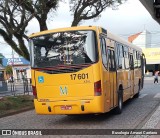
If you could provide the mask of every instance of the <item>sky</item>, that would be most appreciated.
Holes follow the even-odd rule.
[[[152,44],[157,47],[159,43],[160,46],[160,39],[158,39],[160,35],[160,26],[151,16],[148,12],[139,1],[140,0],[129,0],[124,4],[120,6],[119,6],[117,10],[113,10],[112,8],[107,8],[101,15],[101,16],[98,20],[94,21],[95,20],[82,21],[81,25],[85,26],[86,25],[94,25],[101,26],[105,28],[111,32],[124,38],[127,39],[127,37],[133,34],[141,32],[145,29],[149,31],[152,35],[151,40]],[[71,25],[72,19],[71,13],[68,11],[70,10],[67,2],[65,3],[60,3],[58,10],[55,14],[49,16],[49,20],[47,21],[48,29],[52,29],[64,27],[68,27]],[[11,57],[12,53],[10,46],[7,46],[5,42],[0,38],[0,52],[1,54],[2,52],[5,57]],[[31,33],[39,32],[39,28],[38,23],[34,18],[29,24],[28,28],[28,35],[33,34]]]

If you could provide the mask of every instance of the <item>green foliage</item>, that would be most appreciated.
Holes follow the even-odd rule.
[[[33,96],[28,95],[25,95],[21,96],[17,96],[5,97],[1,99],[0,100],[0,116],[6,114],[11,113],[17,111],[19,111],[23,109],[31,108],[35,107],[33,105]]]
[[[10,65],[6,66],[5,71],[6,69],[6,73],[11,75],[12,74],[13,74],[12,66],[8,66]]]
[[[51,14],[53,18],[53,14],[57,11],[58,5],[60,1],[64,2],[64,0],[0,0],[0,36],[2,36],[4,40],[7,44],[11,46],[17,54],[23,57],[28,60],[30,60],[29,52],[26,44],[25,41],[29,41],[28,34],[26,34],[28,25],[32,20],[33,18],[37,20],[39,24],[34,24],[38,26],[39,26],[40,31],[43,31],[48,29],[47,24],[47,19],[52,19],[48,16]],[[122,1],[128,1],[126,0],[69,0],[70,4],[70,11],[72,12],[73,18],[72,25],[70,26],[77,26],[81,21],[86,20],[92,19],[99,18],[102,12],[108,7],[112,7],[114,8],[118,6],[124,2]]]
[[[0,64],[2,64],[2,58],[4,58],[3,54],[1,52],[0,55]]]
[[[61,0],[1,0],[0,3],[0,34],[3,38],[6,43],[12,47],[17,54],[23,57],[28,60],[30,60],[29,52],[25,41],[29,41],[28,34],[26,34],[28,25],[30,21],[34,18],[37,19],[38,23],[40,23],[36,25],[39,26],[40,30],[40,31],[47,30],[47,22],[46,24],[48,14],[54,11],[56,11],[58,4],[58,2]]]
[[[1,52],[0,54],[0,58],[4,58],[4,56]]]
[[[100,17],[102,12],[107,8],[110,7],[113,9],[115,9],[124,2],[128,0],[70,0],[70,11],[72,12],[73,18],[72,25],[70,26],[76,26],[83,20],[95,19]]]

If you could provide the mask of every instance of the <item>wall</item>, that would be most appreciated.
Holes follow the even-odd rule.
[[[151,36],[150,32],[149,32],[146,30],[145,29],[142,33],[137,36],[137,38],[132,41],[133,45],[134,43],[135,45],[140,47],[141,48],[151,48]]]
[[[31,78],[31,69],[30,65],[15,65],[17,66],[12,66],[14,79],[18,80],[22,80],[24,76],[26,78]]]

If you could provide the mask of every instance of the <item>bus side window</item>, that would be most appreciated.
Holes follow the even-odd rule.
[[[137,62],[137,51],[134,50],[133,54],[134,62],[134,68],[137,68],[138,63]]]
[[[109,70],[112,70],[112,64],[111,55],[111,51],[112,50],[108,49],[108,64]]]
[[[138,64],[138,68],[141,68],[141,57],[139,52],[137,52],[138,56],[137,61]]]
[[[122,45],[119,45],[119,67],[118,65],[119,69],[124,69],[125,68],[124,65],[124,49]]]
[[[106,69],[108,68],[107,63],[107,53],[106,42],[104,38],[101,38],[101,51],[103,64]]]
[[[118,70],[119,60],[119,46],[118,48],[119,44],[117,43],[116,42],[115,51],[116,63],[117,68]]]
[[[116,70],[115,57],[115,53],[112,49],[111,52],[111,56],[112,66],[112,70],[115,71]]]
[[[124,54],[125,66],[126,69],[129,69],[129,51],[127,46],[124,46]]]
[[[132,71],[134,68],[133,55],[129,54],[129,66]]]
[[[108,62],[109,70],[111,71],[115,71],[116,69],[115,56],[114,50],[112,50],[108,49]]]

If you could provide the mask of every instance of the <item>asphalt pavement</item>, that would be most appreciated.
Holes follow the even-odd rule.
[[[147,120],[143,125],[141,128],[144,129],[159,129],[160,131],[160,103],[154,110]],[[147,85],[149,86],[144,88],[145,92],[147,88],[148,89],[149,89],[148,91],[152,93],[155,91],[159,93],[156,93],[156,96],[160,97],[160,76],[159,79],[159,84],[155,84],[153,83],[154,77],[145,77],[145,86]],[[155,135],[153,135],[149,137],[153,138],[157,138],[160,136]],[[146,91],[143,95],[143,91],[141,95],[140,95],[141,97],[139,98],[143,98],[144,95],[145,97]],[[45,118],[48,116],[40,116]],[[65,120],[66,118],[62,118],[60,119]],[[61,116],[57,116],[55,117],[60,117]],[[113,123],[114,118],[113,120],[111,120]],[[22,92],[21,92],[22,94],[24,93]],[[68,119],[69,121],[69,118],[67,118]],[[105,124],[100,124],[103,125]],[[134,103],[136,103],[135,101]],[[54,117],[56,116],[52,116]]]

